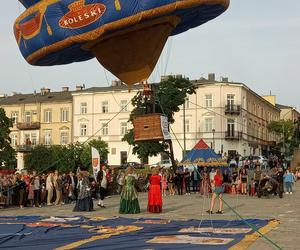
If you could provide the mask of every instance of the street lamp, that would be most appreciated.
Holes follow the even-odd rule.
[[[215,135],[214,137],[215,133],[215,129],[212,129],[213,139],[213,150],[215,150]]]

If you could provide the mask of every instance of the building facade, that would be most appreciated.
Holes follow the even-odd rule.
[[[41,93],[27,94],[17,94],[0,99],[0,106],[5,109],[7,116],[12,118],[14,126],[11,130],[11,142],[18,153],[18,167],[23,168],[24,164],[23,157],[37,144],[51,145],[61,145],[78,142],[83,143],[100,137],[108,143],[109,149],[107,160],[110,165],[119,165],[125,162],[140,162],[137,156],[132,154],[132,147],[121,139],[132,126],[128,121],[132,110],[131,99],[143,88],[135,86],[130,92],[127,86],[115,80],[111,87],[98,87],[86,89],[78,87],[72,92],[66,87],[60,92],[52,92],[48,89],[42,89]],[[217,153],[229,155],[239,154],[243,156],[267,154],[271,147],[275,145],[277,139],[275,134],[267,132],[267,124],[271,121],[280,119],[280,109],[250,89],[244,83],[230,82],[225,77],[220,81],[215,80],[214,74],[210,74],[208,79],[203,78],[192,81],[196,86],[196,93],[187,97],[186,102],[175,115],[175,122],[171,126],[171,132],[175,157],[180,162],[185,152],[191,150],[202,137]],[[150,165],[165,159],[166,155],[160,155],[147,160]]]
[[[72,142],[72,96],[68,88],[65,87],[61,92],[51,92],[50,89],[43,88],[40,93],[28,94],[16,94],[0,99],[0,105],[5,111],[7,116],[11,118],[13,122],[13,126],[11,129],[11,144],[17,150],[18,169],[22,169],[24,166],[24,155],[32,150],[33,147],[40,144],[47,145],[66,145]]]
[[[275,134],[268,132],[267,127],[268,122],[280,119],[280,110],[243,84],[230,82],[225,78],[221,81],[215,81],[214,75],[210,75],[209,80],[203,78],[192,82],[197,86],[196,94],[189,96],[179,112],[175,114],[175,123],[171,125],[175,158],[181,160],[185,151],[191,150],[201,137],[217,152],[229,154],[252,155],[266,154],[269,149],[275,144],[276,138]],[[109,147],[108,162],[112,165],[119,165],[126,161],[140,161],[136,156],[132,155],[131,148],[127,143],[121,141],[124,135],[131,125],[128,121],[132,107],[130,103],[126,106],[138,91],[137,88],[129,92],[127,86],[114,84],[114,86],[102,88],[92,88],[73,94],[74,115],[73,120],[73,137],[74,141],[84,142],[90,139],[100,137],[108,143]],[[149,158],[149,164],[156,163],[164,159],[165,155]],[[123,107],[127,106],[119,115],[115,117]]]

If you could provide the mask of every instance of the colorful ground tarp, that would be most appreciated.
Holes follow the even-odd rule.
[[[95,217],[90,219],[82,217],[37,217],[28,216],[24,217],[0,217],[0,249],[61,249],[142,249],[153,249],[157,250],[162,249],[200,249],[228,249],[237,245],[242,248],[257,238],[254,232],[241,221],[227,221],[223,220],[215,221],[202,221],[201,224],[198,220],[180,221],[173,221],[158,219],[137,219],[119,218],[107,219],[100,217]],[[254,219],[250,219],[249,222],[259,228],[265,233],[278,224],[274,221],[270,221]]]

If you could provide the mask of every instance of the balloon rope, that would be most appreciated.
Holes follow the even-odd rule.
[[[119,0],[115,0],[115,7],[117,11],[120,11],[121,9],[121,5]]]
[[[47,21],[45,14],[43,16],[46,23],[47,29],[47,31],[50,36],[53,35],[53,32],[50,26]]]

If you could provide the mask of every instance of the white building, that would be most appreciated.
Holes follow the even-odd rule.
[[[215,81],[214,74],[209,74],[209,80],[203,79],[193,81],[197,86],[196,94],[189,96],[185,105],[185,119],[183,109],[175,114],[175,123],[171,126],[174,133],[173,140],[175,158],[181,160],[183,155],[184,141],[184,120],[185,120],[186,150],[191,150],[201,137],[217,152],[231,154],[238,153],[242,155],[259,155],[269,150],[276,140],[275,135],[268,133],[267,127],[268,121],[279,120],[280,110],[257,94],[242,83],[233,83],[224,78],[220,82]],[[132,148],[125,142],[120,141],[131,126],[128,121],[132,105],[127,103],[136,95],[138,89],[134,88],[130,93],[127,86],[114,82],[113,86],[107,87],[92,88],[73,93],[73,141],[83,142],[89,139],[101,137],[109,146],[108,162],[112,165],[119,165],[126,160],[140,162],[136,155],[132,155]],[[156,163],[161,160],[161,155],[148,160],[150,164]],[[116,114],[123,108],[125,109],[118,115]]]

